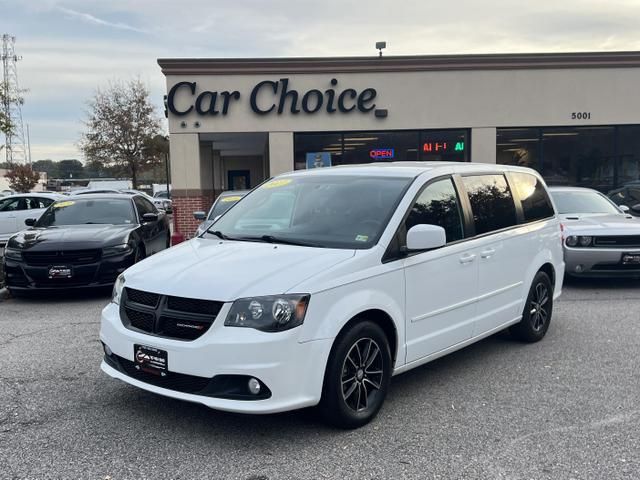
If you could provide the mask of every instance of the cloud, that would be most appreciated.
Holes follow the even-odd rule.
[[[121,22],[112,22],[104,20],[93,15],[60,6],[56,6],[56,9],[66,14],[80,19],[88,23],[109,27],[122,30],[126,30],[141,33],[148,33],[144,30]]]

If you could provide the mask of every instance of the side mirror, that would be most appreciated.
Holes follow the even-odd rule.
[[[26,226],[32,227],[36,225],[37,219],[35,218],[26,218],[24,222]]]
[[[144,223],[153,222],[157,221],[159,217],[158,214],[154,213],[145,213],[142,218],[142,219]]]
[[[412,251],[426,250],[438,248],[444,246],[446,243],[446,233],[443,227],[426,224],[419,224],[410,228],[407,234],[407,250]]]
[[[197,212],[193,212],[193,216],[196,220],[200,221],[204,221],[206,218],[206,212],[202,211],[195,211]]]
[[[630,209],[627,205],[619,205],[619,208],[622,212],[627,213],[631,210]]]

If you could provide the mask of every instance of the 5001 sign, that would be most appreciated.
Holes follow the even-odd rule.
[[[591,119],[591,112],[572,112],[571,115],[571,119],[574,120],[584,120]]]

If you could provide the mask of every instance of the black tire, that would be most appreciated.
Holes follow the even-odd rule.
[[[320,414],[327,423],[341,428],[350,429],[365,425],[375,417],[383,404],[391,378],[392,364],[389,342],[383,330],[375,323],[368,321],[361,321],[340,334],[333,346],[326,368],[322,396],[319,406]]]
[[[541,271],[539,271],[534,278],[528,295],[520,322],[510,327],[509,331],[515,339],[525,342],[536,342],[543,339],[549,327],[552,316],[553,308],[553,286],[547,274]]]

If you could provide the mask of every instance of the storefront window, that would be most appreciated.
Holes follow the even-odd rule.
[[[331,165],[358,164],[386,161],[415,161],[419,160],[432,161],[438,160],[447,161],[468,161],[469,137],[467,130],[408,130],[400,131],[343,132],[326,134],[308,133],[298,133],[294,135],[295,169],[303,169],[307,167],[307,155],[311,154],[318,159],[318,166],[323,155],[329,152]]]
[[[635,182],[636,186],[640,187],[640,126],[634,125],[630,126],[622,126],[618,127],[618,147],[617,184],[616,186],[621,187],[630,183]]]
[[[539,169],[539,160],[540,156],[539,152],[540,146],[539,129],[535,128],[516,128],[514,129],[499,129],[497,132],[497,143],[496,147],[497,157],[497,163],[501,164],[521,166],[537,169]]]

